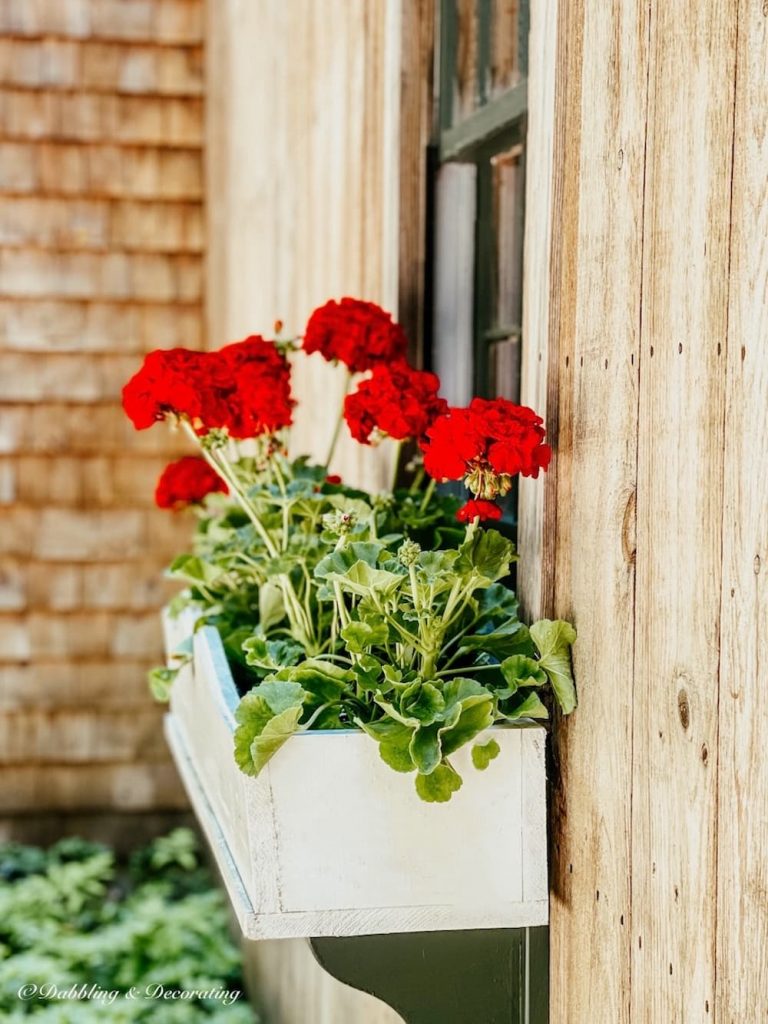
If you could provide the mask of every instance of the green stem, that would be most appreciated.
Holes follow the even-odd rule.
[[[436,482],[434,478],[432,478],[429,483],[425,491],[419,510],[422,514],[425,512],[430,501],[434,493]]]
[[[402,440],[395,441],[396,447],[393,462],[391,486],[390,490],[394,493],[396,485],[399,471],[401,455],[403,444]]]
[[[339,413],[335,425],[325,463],[326,469],[329,469],[341,432],[342,425],[344,421],[344,407],[352,376],[351,372],[346,372]]]

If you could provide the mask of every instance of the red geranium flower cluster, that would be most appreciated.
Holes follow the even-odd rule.
[[[499,520],[502,515],[502,511],[499,505],[492,501],[482,500],[468,500],[456,514],[456,518],[461,522],[469,523],[476,519],[485,520]]]
[[[137,429],[145,429],[170,414],[187,418],[200,434],[217,428],[226,429],[234,438],[248,438],[275,431],[291,423],[293,403],[290,390],[290,368],[287,361],[274,344],[258,336],[253,336],[214,352],[195,352],[180,348],[150,352],[140,369],[123,389],[123,408]]]
[[[372,303],[345,297],[339,302],[332,300],[313,312],[305,329],[303,347],[306,353],[320,352],[327,361],[341,361],[353,372],[362,372],[382,363],[389,363],[404,358],[407,347],[407,339],[403,330],[381,307]]]
[[[199,503],[208,494],[214,492],[228,493],[227,485],[207,463],[204,459],[194,456],[185,456],[167,466],[158,480],[155,492],[155,501],[158,507],[165,509],[178,509],[194,503]]]
[[[490,514],[486,505],[509,492],[514,474],[537,477],[540,470],[546,470],[551,457],[551,448],[543,442],[545,432],[542,419],[532,410],[501,398],[490,400],[474,398],[468,408],[452,408],[432,424],[422,445],[425,470],[437,480],[462,480],[483,507],[476,513],[481,518],[499,518]],[[471,510],[472,501],[458,515],[468,520]]]
[[[434,420],[448,409],[448,403],[438,396],[439,380],[433,373],[415,370],[402,361],[391,365],[381,365],[374,367],[370,378],[362,381],[355,392],[345,398],[344,415],[352,435],[359,443],[370,444],[373,433],[399,440],[422,437]]]

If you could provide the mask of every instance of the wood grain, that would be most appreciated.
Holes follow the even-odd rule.
[[[716,1002],[713,1012],[718,1024],[768,1020],[768,995],[761,979],[761,967],[768,959],[768,865],[765,854],[768,763],[765,756],[766,734],[765,683],[768,672],[768,515],[765,486],[768,475],[768,369],[765,341],[768,330],[768,138],[766,134],[766,82],[768,78],[768,17],[760,5],[743,1],[739,6],[727,347],[722,357],[727,360],[723,502],[723,533],[719,688],[718,807]],[[701,761],[712,758],[711,748],[700,746]]]
[[[584,5],[582,23],[565,26],[574,68],[566,123],[565,156],[555,173],[567,176],[561,187],[559,283],[557,337],[549,355],[550,392],[557,395],[556,479],[554,589],[555,613],[574,621],[579,635],[573,663],[579,683],[580,708],[557,732],[552,854],[551,1007],[552,1021],[629,1021],[631,914],[630,877],[631,802],[624,797],[631,790],[634,606],[634,497],[636,474],[638,359],[640,325],[647,48],[646,6],[639,2],[621,7]],[[633,67],[633,75],[613,74],[606,84],[604,68]],[[574,152],[580,153],[577,182],[567,180]]]
[[[637,579],[632,802],[633,826],[632,875],[632,1019],[668,1021],[705,1018],[714,1001],[715,970],[716,812],[716,771],[723,464],[724,356],[728,300],[728,247],[735,63],[735,6],[678,1],[654,7],[651,28],[640,374],[637,523]]]

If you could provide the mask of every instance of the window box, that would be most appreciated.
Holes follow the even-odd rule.
[[[296,736],[277,753],[257,779],[242,775],[233,759],[234,712],[238,697],[217,631],[207,626],[194,635],[194,660],[174,682],[166,725],[167,738],[195,811],[211,845],[245,937],[257,939],[464,929],[513,928],[546,924],[548,917],[544,748],[546,730],[534,724],[492,728],[501,753],[484,772],[472,768],[468,747],[454,756],[465,783],[448,804],[424,804],[414,792],[412,776],[395,773],[380,760],[377,745],[359,731],[310,731]],[[174,650],[190,623],[165,621],[169,649]]]

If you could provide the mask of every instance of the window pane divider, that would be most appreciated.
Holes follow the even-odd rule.
[[[515,86],[497,97],[456,125],[441,132],[440,141],[440,161],[471,159],[479,146],[485,144],[497,134],[509,128],[510,123],[524,117],[527,111],[527,81],[523,80]]]

